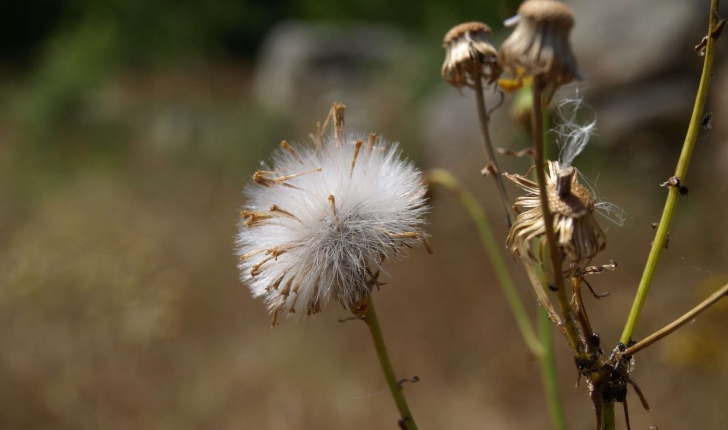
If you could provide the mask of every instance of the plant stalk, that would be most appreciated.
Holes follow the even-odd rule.
[[[547,307],[542,301],[542,307],[538,309],[538,324],[540,337],[545,353],[541,361],[542,367],[542,379],[547,399],[552,426],[556,430],[566,430],[567,426],[564,409],[558,383],[558,376],[556,368],[556,361],[550,322],[552,322]],[[537,272],[538,283],[534,283],[534,288],[540,287],[539,290],[546,296],[546,277],[539,265]],[[550,115],[548,109],[543,109],[543,130],[550,130],[551,126]],[[549,141],[544,134],[544,158],[547,158],[549,153]],[[559,324],[556,326],[565,334],[564,328]],[[545,296],[549,306],[553,309],[549,299]],[[529,265],[524,259],[524,264],[528,270]],[[534,269],[532,263],[530,268]]]
[[[649,291],[670,227],[679,197],[679,190],[672,186],[668,188],[668,195],[660,222],[647,261],[638,289],[636,296],[620,340],[626,345],[631,341]],[[712,0],[711,5],[708,32],[708,38],[703,68],[700,83],[686,137],[674,175],[684,184],[700,125],[711,79],[717,39],[712,36],[720,1]]]
[[[542,94],[543,90],[542,76],[534,76],[533,83],[532,129],[534,160],[545,227],[552,270],[556,286],[559,305],[564,321],[567,337],[573,349],[577,351],[580,340],[574,322],[573,314],[570,307],[564,283],[564,279],[561,266],[561,260],[556,241],[553,223],[553,216],[548,205],[548,197],[546,189],[546,180],[544,168],[545,163],[544,154]]]
[[[379,361],[388,386],[401,417],[399,421],[400,428],[407,430],[417,430],[417,426],[411,413],[402,388],[395,375],[387,352],[386,345],[383,338],[379,322],[371,295],[367,295],[367,309],[363,319],[369,328]]]
[[[544,352],[543,358],[541,356],[542,372],[542,380],[548,405],[552,425],[555,430],[567,430],[566,420],[558,384],[558,377],[556,369],[556,363],[551,328],[551,324],[548,314],[543,308],[538,308],[538,323],[541,342]]]
[[[493,176],[497,187],[504,212],[506,225],[510,228],[512,224],[508,204],[508,200],[504,183],[499,167],[497,163],[490,136],[488,123],[489,119],[486,108],[484,93],[481,79],[479,75],[476,75],[474,90],[476,95],[476,102],[482,137],[487,159],[488,166],[492,166],[495,172],[486,170],[487,174]]]
[[[697,306],[673,322],[654,333],[626,350],[625,355],[632,355],[638,352],[665,337],[692,320],[698,315],[719,301],[719,300],[728,296],[728,285],[726,285]]]
[[[615,430],[616,426],[615,420],[615,416],[614,401],[610,400],[602,400],[600,426],[599,430]]]
[[[470,192],[463,188],[454,176],[444,169],[431,169],[427,175],[427,181],[431,184],[437,184],[445,187],[459,199],[470,215],[477,227],[482,244],[486,251],[502,290],[511,308],[524,341],[531,352],[538,357],[542,357],[544,353],[543,347],[540,343],[530,322],[526,311],[500,252],[501,247],[497,244],[486,217],[482,209]]]

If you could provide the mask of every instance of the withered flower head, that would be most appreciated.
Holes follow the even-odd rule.
[[[491,39],[492,33],[490,28],[485,24],[478,22],[469,22],[454,26],[445,36],[443,45],[446,49],[446,58],[441,71],[442,76],[445,81],[457,88],[465,86],[474,88],[476,79],[485,79],[488,84],[494,83],[502,73],[502,69],[498,61],[496,49],[493,45]]]
[[[553,215],[553,225],[558,244],[577,268],[585,268],[594,257],[606,247],[606,236],[594,217],[597,202],[588,188],[579,183],[576,169],[572,167],[563,168],[558,161],[549,161],[549,169],[546,188],[549,208]],[[527,247],[532,239],[544,237],[546,232],[538,184],[521,175],[505,173],[505,176],[528,193],[524,196],[516,198],[514,209],[519,214],[507,237],[507,246],[514,252]],[[527,212],[521,212],[522,207]]]
[[[506,22],[506,24],[517,23],[514,31],[501,47],[499,57],[501,63],[516,78],[541,75],[542,76],[548,100],[558,88],[580,77],[575,58],[569,43],[569,35],[574,23],[573,15],[570,9],[561,2],[552,0],[527,0],[520,6],[517,16]]]
[[[240,257],[241,280],[248,284],[254,297],[264,296],[275,323],[279,314],[316,314],[331,300],[339,301],[344,307],[355,310],[373,287],[380,285],[377,277],[383,260],[404,255],[409,247],[423,243],[428,247],[422,227],[428,208],[421,173],[412,163],[401,159],[397,144],[390,144],[374,134],[346,132],[344,128],[344,105],[335,104],[329,117],[333,118],[334,132],[327,135],[320,129],[317,136],[311,135],[313,145],[288,144],[285,140],[273,156],[273,164],[270,168],[256,172],[252,184],[246,188],[247,203],[237,238],[237,253]]]

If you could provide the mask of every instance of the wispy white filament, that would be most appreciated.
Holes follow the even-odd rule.
[[[267,177],[279,178],[304,172],[309,172],[291,179],[267,185],[251,184],[245,190],[248,213],[263,214],[260,222],[242,221],[237,239],[237,254],[245,257],[239,264],[242,281],[248,284],[254,297],[265,296],[271,312],[304,315],[317,312],[333,299],[348,307],[369,293],[372,279],[382,261],[403,255],[409,246],[423,242],[425,235],[421,230],[428,207],[424,196],[426,191],[420,172],[411,162],[402,160],[396,144],[388,144],[380,139],[370,146],[370,135],[350,134],[338,145],[333,136],[324,138],[320,148],[292,144],[293,150],[279,149],[273,154],[273,164]]]
[[[565,98],[556,103],[555,112],[556,125],[552,130],[557,136],[557,142],[559,146],[559,161],[562,171],[571,167],[575,159],[584,149],[590,141],[591,137],[596,131],[597,122],[595,112],[583,102],[583,98],[579,97],[577,88],[576,98]],[[621,226],[625,223],[626,212],[615,204],[603,200],[597,192],[596,187],[588,178],[577,169],[577,174],[596,200],[594,207],[597,212],[612,223]]]
[[[594,205],[595,211],[614,225],[621,226],[625,223],[627,215],[626,211],[613,203],[603,200],[603,197],[597,191],[596,183],[592,183],[580,170],[576,169],[579,176],[582,182],[590,191],[594,197],[596,202]]]
[[[596,120],[595,115],[592,109],[583,103],[583,99],[578,97],[578,92],[576,98],[566,98],[561,100],[556,104],[555,113],[557,124],[553,131],[558,135],[559,153],[559,161],[563,169],[571,167],[575,158],[580,154],[589,142],[592,135],[596,130]]]

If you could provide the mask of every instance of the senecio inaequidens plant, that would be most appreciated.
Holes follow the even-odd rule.
[[[715,44],[727,20],[718,18],[718,0],[711,0],[708,33],[695,50],[705,59],[701,81],[685,144],[673,176],[661,184],[669,189],[666,204],[620,343],[605,353],[599,336],[592,327],[582,299],[582,285],[598,300],[608,294],[596,294],[585,277],[616,269],[616,262],[590,267],[592,260],[607,249],[607,237],[594,214],[599,213],[612,223],[621,224],[624,213],[614,205],[601,200],[590,183],[573,164],[596,129],[596,120],[585,120],[582,98],[560,100],[553,111],[557,124],[544,134],[544,126],[550,119],[548,107],[560,87],[582,78],[568,38],[575,22],[572,10],[557,0],[525,0],[506,25],[516,27],[498,51],[492,42],[492,31],[485,23],[469,22],[454,26],[443,38],[447,56],[440,72],[444,80],[455,88],[473,90],[487,163],[481,174],[493,177],[510,231],[503,242],[524,266],[538,302],[539,335],[538,339],[483,213],[476,200],[447,172],[436,168],[426,174],[427,181],[453,190],[471,213],[524,340],[533,354],[541,360],[552,425],[557,430],[567,429],[559,393],[549,321],[564,335],[572,349],[579,378],[584,377],[595,412],[597,430],[615,430],[614,402],[623,404],[626,426],[630,430],[627,402],[628,387],[632,389],[646,410],[650,409],[641,390],[632,377],[635,354],[678,329],[726,295],[728,284],[668,326],[637,342],[632,337],[661,254],[666,247],[671,220],[680,196],[686,193],[685,177],[703,114],[715,53]],[[411,162],[402,160],[396,144],[389,144],[375,134],[349,133],[344,126],[344,106],[335,103],[322,128],[319,124],[308,145],[291,145],[285,140],[273,156],[272,165],[256,172],[245,192],[247,201],[236,242],[242,281],[248,284],[254,297],[264,296],[275,325],[281,315],[313,315],[334,299],[368,325],[382,370],[400,415],[399,429],[418,429],[400,384],[391,367],[370,293],[380,285],[379,272],[384,261],[400,257],[413,245],[422,244],[432,253],[423,225],[428,209],[422,175]],[[518,100],[530,100],[532,146],[518,151],[503,149],[502,154],[533,157],[533,167],[524,175],[500,172],[488,128],[491,112],[486,109],[485,89],[490,88],[502,98],[516,90],[531,97]],[[503,179],[508,178],[527,193],[515,199],[511,214]],[[545,139],[549,135],[557,135],[558,157],[547,161]],[[332,121],[332,132],[325,132]]]
[[[237,241],[241,280],[249,285],[254,297],[264,296],[273,318],[272,325],[276,326],[279,315],[312,315],[320,312],[329,301],[335,300],[368,324],[386,378],[401,414],[401,425],[408,429],[417,428],[389,362],[370,293],[380,285],[378,278],[382,264],[387,260],[403,256],[413,245],[422,244],[432,254],[432,249],[422,228],[429,208],[426,202],[426,187],[420,172],[411,161],[402,160],[397,143],[391,144],[376,134],[346,131],[343,105],[335,102],[322,128],[318,125],[316,135],[310,134],[311,144],[290,144],[285,140],[274,154],[272,166],[255,172],[252,183],[246,189],[247,203],[242,215]],[[333,122],[333,132],[326,133],[329,122]]]

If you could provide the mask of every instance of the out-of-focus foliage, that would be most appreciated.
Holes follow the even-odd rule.
[[[6,59],[34,58],[26,82],[28,92],[21,97],[18,115],[41,139],[55,126],[68,120],[88,95],[123,66],[144,67],[163,65],[182,67],[200,60],[229,57],[251,58],[267,30],[276,22],[288,19],[302,19],[314,21],[390,22],[432,41],[433,48],[441,37],[442,29],[467,17],[485,20],[497,26],[512,8],[513,0],[501,0],[486,8],[479,2],[471,0],[451,4],[430,0],[424,2],[346,1],[293,0],[268,2],[260,1],[212,0],[208,1],[134,0],[46,2],[36,1],[15,3],[4,17],[9,20],[0,36],[9,49],[3,52]],[[9,44],[17,35],[21,35],[19,44]],[[29,19],[36,16],[41,18],[29,25]]]

